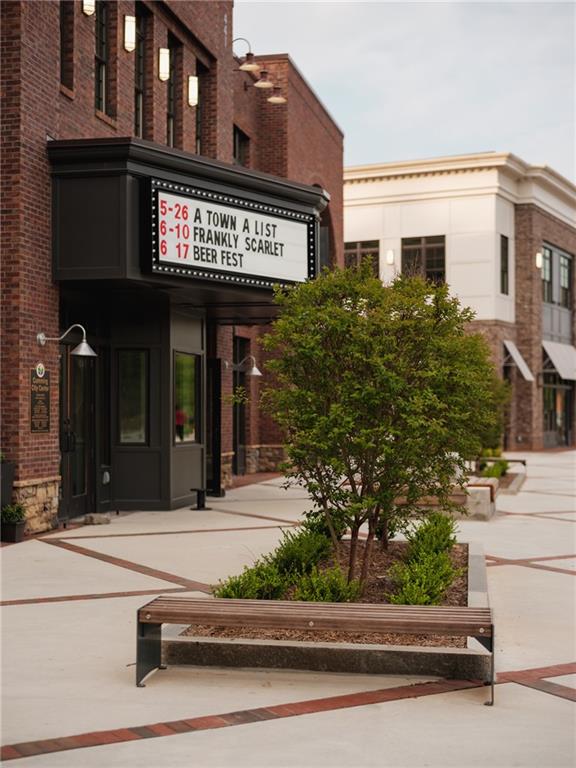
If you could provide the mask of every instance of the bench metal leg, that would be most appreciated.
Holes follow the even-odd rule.
[[[137,687],[145,687],[143,680],[149,673],[158,668],[163,668],[161,664],[161,624],[154,624],[138,622],[137,631],[137,651],[136,674],[136,683]]]
[[[491,669],[490,676],[490,700],[485,702],[485,706],[493,706],[495,701],[495,636],[494,627],[492,627],[492,634],[490,638],[480,637],[475,638],[481,643],[481,645],[489,651],[491,655],[490,660]]]

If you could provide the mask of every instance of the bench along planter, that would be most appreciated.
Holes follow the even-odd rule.
[[[329,604],[288,601],[236,600],[212,598],[159,597],[138,610],[138,626],[136,684],[141,687],[146,675],[165,664],[190,664],[200,666],[228,666],[306,669],[320,671],[392,674],[432,675],[447,678],[479,679],[491,684],[490,705],[494,700],[494,625],[487,599],[484,555],[476,545],[468,545],[468,606],[399,606],[386,604],[348,603]],[[393,632],[426,635],[457,635],[472,638],[468,648],[448,648],[370,644],[179,637],[174,633],[162,642],[162,624],[181,626],[195,624],[292,629]]]

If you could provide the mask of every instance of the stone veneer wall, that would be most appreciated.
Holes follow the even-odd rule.
[[[232,470],[233,452],[226,452],[221,454],[221,486],[224,490],[232,487],[233,481],[232,483],[233,474]]]
[[[22,504],[26,511],[26,519],[25,534],[34,534],[51,530],[57,527],[59,499],[60,475],[38,479],[15,481],[13,492],[13,502]]]
[[[268,472],[274,472],[279,471],[279,466],[286,458],[285,451],[283,445],[255,445],[246,447],[246,465],[247,473]]]

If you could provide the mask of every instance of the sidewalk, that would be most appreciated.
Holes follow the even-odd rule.
[[[307,672],[175,667],[153,675],[142,690],[134,687],[135,610],[158,593],[206,594],[209,584],[238,571],[275,546],[283,528],[295,524],[310,504],[301,489],[282,490],[280,477],[238,488],[221,499],[208,499],[211,509],[129,514],[113,517],[111,525],[73,528],[2,549],[2,757],[16,766],[201,767],[280,766],[300,767],[423,766],[528,766],[569,768],[575,764],[576,646],[575,642],[576,506],[576,451],[513,455],[528,460],[527,479],[518,495],[499,495],[497,516],[490,522],[460,521],[460,540],[482,542],[487,558],[491,604],[495,610],[498,684],[495,708],[481,706],[487,693],[464,682],[402,676],[363,676]]]

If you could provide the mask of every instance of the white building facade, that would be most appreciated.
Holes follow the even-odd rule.
[[[431,279],[447,281],[453,294],[475,311],[475,328],[484,333],[490,344],[495,363],[512,385],[512,398],[505,436],[506,448],[515,449],[574,445],[574,383],[576,379],[575,318],[576,186],[549,168],[529,165],[509,153],[485,153],[472,155],[346,168],[344,179],[344,201],[345,263],[354,264],[370,254],[382,280],[389,283],[399,272],[419,273]]]

